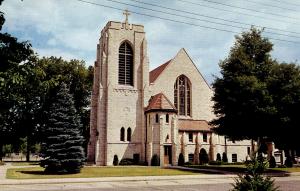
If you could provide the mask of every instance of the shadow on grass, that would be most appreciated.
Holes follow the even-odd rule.
[[[38,175],[66,175],[79,174],[77,173],[72,173],[58,172],[54,172],[38,171],[39,170],[27,171],[18,170],[15,172],[18,172],[23,174]]]
[[[186,168],[187,169],[176,168],[179,170],[195,172],[203,173],[208,174],[245,174],[246,172],[246,168],[244,167],[227,167],[215,166],[197,165],[193,165],[189,166],[185,166]],[[283,177],[290,176],[291,176],[291,173],[287,171],[274,169],[268,169],[267,171],[262,174],[273,176]]]

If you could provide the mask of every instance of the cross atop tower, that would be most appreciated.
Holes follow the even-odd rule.
[[[128,16],[130,15],[130,11],[129,13],[128,9],[124,9],[126,10],[123,12],[123,15],[125,15],[125,24],[128,25]]]

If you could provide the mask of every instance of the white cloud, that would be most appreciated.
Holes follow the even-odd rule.
[[[37,51],[40,55],[47,56],[53,55],[57,56],[61,56],[67,59],[75,58],[86,60],[88,65],[92,65],[95,59],[96,49],[101,30],[109,20],[124,21],[122,12],[73,0],[26,0],[22,1],[18,0],[6,0],[1,7],[5,13],[6,22],[4,27],[6,31],[18,34],[18,38],[32,41]],[[174,57],[181,48],[185,48],[208,81],[212,81],[212,74],[219,74],[218,62],[226,57],[234,41],[234,34],[195,26],[177,23],[139,15],[132,13],[129,19],[130,22],[144,25],[148,44],[148,51],[151,69]],[[277,32],[300,37],[300,24],[298,20],[251,12],[235,8],[231,8],[200,1],[192,1],[199,3],[233,11],[243,12],[242,14],[232,13],[172,0],[153,0],[147,2],[172,8],[196,13],[213,17],[262,26],[267,26],[264,32]],[[275,43],[272,55],[279,60],[288,62],[298,60],[300,56],[300,43],[295,44],[271,40]],[[201,21],[184,19],[177,17],[120,5],[115,3],[110,3],[104,0],[99,1],[95,0],[88,0],[94,2],[124,9],[126,8],[138,12],[196,24],[235,31],[239,34],[242,30]],[[255,3],[237,0],[223,3],[254,9],[258,11],[271,12],[288,16],[300,18],[300,13],[272,7],[268,7]],[[264,33],[268,37],[278,38],[300,42],[300,38],[293,38]],[[176,14],[182,14],[199,19],[209,19],[203,17],[184,13],[177,10]],[[220,22],[239,26],[250,29],[250,25],[240,25],[236,23],[230,23],[219,20],[213,20]],[[286,30],[299,32],[299,34],[291,33],[285,33],[282,31],[270,29],[277,28],[281,30]],[[281,5],[283,4],[269,0],[264,3],[271,4]],[[263,17],[272,19],[265,19],[248,16],[247,14],[257,15]],[[130,4],[136,4],[146,7],[146,5],[135,3],[130,1]],[[277,21],[279,20],[285,20],[285,22]]]

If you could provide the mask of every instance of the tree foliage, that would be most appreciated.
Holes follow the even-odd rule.
[[[265,160],[261,160],[253,159],[247,163],[247,170],[245,175],[238,175],[238,177],[233,185],[233,187],[232,191],[278,191],[278,186],[277,188],[274,184],[274,179],[273,181],[270,177],[266,177],[262,175],[264,171],[268,168],[268,164]]]
[[[178,162],[178,166],[183,166],[185,162],[184,157],[182,153],[179,154]]]
[[[39,104],[37,104],[37,92],[41,95],[41,83],[40,79],[44,77],[43,71],[35,65],[36,58],[29,42],[20,42],[14,37],[7,33],[3,33],[1,29],[0,38],[0,106],[0,147],[1,149],[3,144],[10,143],[19,139],[20,135],[25,136],[31,133],[30,128],[35,125],[34,118],[35,111],[39,108]],[[0,30],[5,21],[3,12],[0,12]],[[0,152],[0,159],[2,155]]]
[[[257,139],[257,137],[263,137],[267,135],[269,131],[268,127],[272,127],[272,118],[276,112],[276,108],[274,107],[272,97],[269,92],[267,83],[269,79],[271,69],[274,62],[271,58],[270,53],[272,49],[272,43],[261,35],[262,31],[253,28],[248,32],[243,32],[240,36],[236,36],[236,41],[234,45],[231,49],[228,57],[220,63],[221,72],[222,76],[216,79],[213,85],[215,93],[212,99],[215,102],[214,107],[214,113],[219,117],[211,122],[217,126],[217,133],[228,135],[235,140],[244,139]]]
[[[226,153],[224,152],[223,151],[222,158],[222,162],[227,163],[228,162],[228,158]]]
[[[154,154],[151,159],[151,166],[159,166],[160,164],[160,160],[157,154]]]
[[[270,133],[276,143],[277,147],[284,149],[299,149],[300,143],[293,141],[298,139],[297,133],[290,133],[293,132],[297,132],[300,121],[298,114],[300,111],[300,67],[295,64],[290,64],[284,63],[282,64],[274,64],[271,74],[271,78],[269,82],[269,90],[273,96],[274,104],[277,109],[277,113],[275,117],[277,120],[278,132],[273,132],[277,129],[273,129]]]
[[[79,173],[84,161],[84,154],[82,145],[83,143],[83,138],[80,131],[81,127],[80,120],[77,114],[74,105],[73,97],[69,93],[67,87],[63,82],[54,100],[51,104],[49,114],[49,119],[47,124],[45,141],[43,145],[44,149],[44,155],[45,159],[42,161],[42,165],[45,169],[46,172],[65,173]]]

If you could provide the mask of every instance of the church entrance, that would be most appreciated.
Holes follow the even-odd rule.
[[[172,164],[172,147],[173,146],[167,145],[165,146],[164,147],[164,165],[167,165]]]

